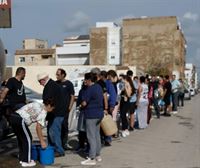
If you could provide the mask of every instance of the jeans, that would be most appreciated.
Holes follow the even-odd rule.
[[[61,132],[62,144],[64,148],[66,144],[67,146],[68,138],[68,122],[69,112],[66,112],[65,116],[62,123],[62,129],[61,127],[62,130]]]
[[[52,144],[55,146],[55,149],[58,153],[63,154],[64,154],[64,150],[62,146],[61,135],[61,131],[62,125],[64,118],[65,117],[55,117],[52,122],[51,120],[48,124],[48,134]]]
[[[174,93],[172,93],[172,105],[173,103],[172,109],[173,111],[177,111],[178,101],[179,92],[178,91]]]
[[[178,98],[178,107],[179,105],[180,100],[181,102],[181,106],[184,106],[184,93],[180,92]]]
[[[86,132],[88,141],[90,146],[89,153],[89,158],[90,158],[94,159],[96,156],[100,156],[101,147],[100,132],[100,123],[101,119],[86,119]]]
[[[154,98],[153,100],[153,104],[156,114],[157,118],[160,118],[160,111],[158,103],[159,99]]]

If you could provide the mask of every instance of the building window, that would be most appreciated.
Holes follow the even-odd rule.
[[[52,55],[41,55],[42,59],[47,59],[52,58]]]
[[[111,44],[114,45],[116,44],[115,41],[112,41]]]
[[[31,57],[31,61],[33,62],[34,61],[34,57]]]
[[[111,39],[111,45],[116,45],[116,40],[115,39]]]
[[[111,59],[115,59],[115,56],[111,56]]]
[[[25,62],[25,57],[19,57],[19,62],[21,63]]]

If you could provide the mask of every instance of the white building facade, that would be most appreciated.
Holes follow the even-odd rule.
[[[61,47],[56,47],[56,65],[87,65],[89,64],[89,60],[90,44],[89,35],[81,35],[79,36],[66,38],[63,42],[63,46]]]
[[[185,68],[185,78],[189,87],[189,88],[193,88],[197,89],[198,87],[198,83],[197,74],[195,66],[191,63],[186,63]]]
[[[116,24],[113,22],[97,22],[96,25],[97,29],[99,27],[107,27],[107,59],[107,63],[110,65],[120,65],[121,63],[121,42],[120,44],[121,38],[121,27],[120,27]]]

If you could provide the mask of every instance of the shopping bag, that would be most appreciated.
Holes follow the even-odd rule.
[[[105,135],[108,136],[115,135],[113,134],[117,133],[118,129],[117,130],[117,125],[115,121],[113,121],[112,116],[108,114],[109,115],[104,115],[104,116],[100,124],[101,127]]]

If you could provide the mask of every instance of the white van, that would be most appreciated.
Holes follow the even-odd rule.
[[[79,96],[78,95],[83,83],[83,79],[84,81],[83,77],[78,77],[80,78],[77,78],[70,80],[73,84],[75,92],[75,96]]]

